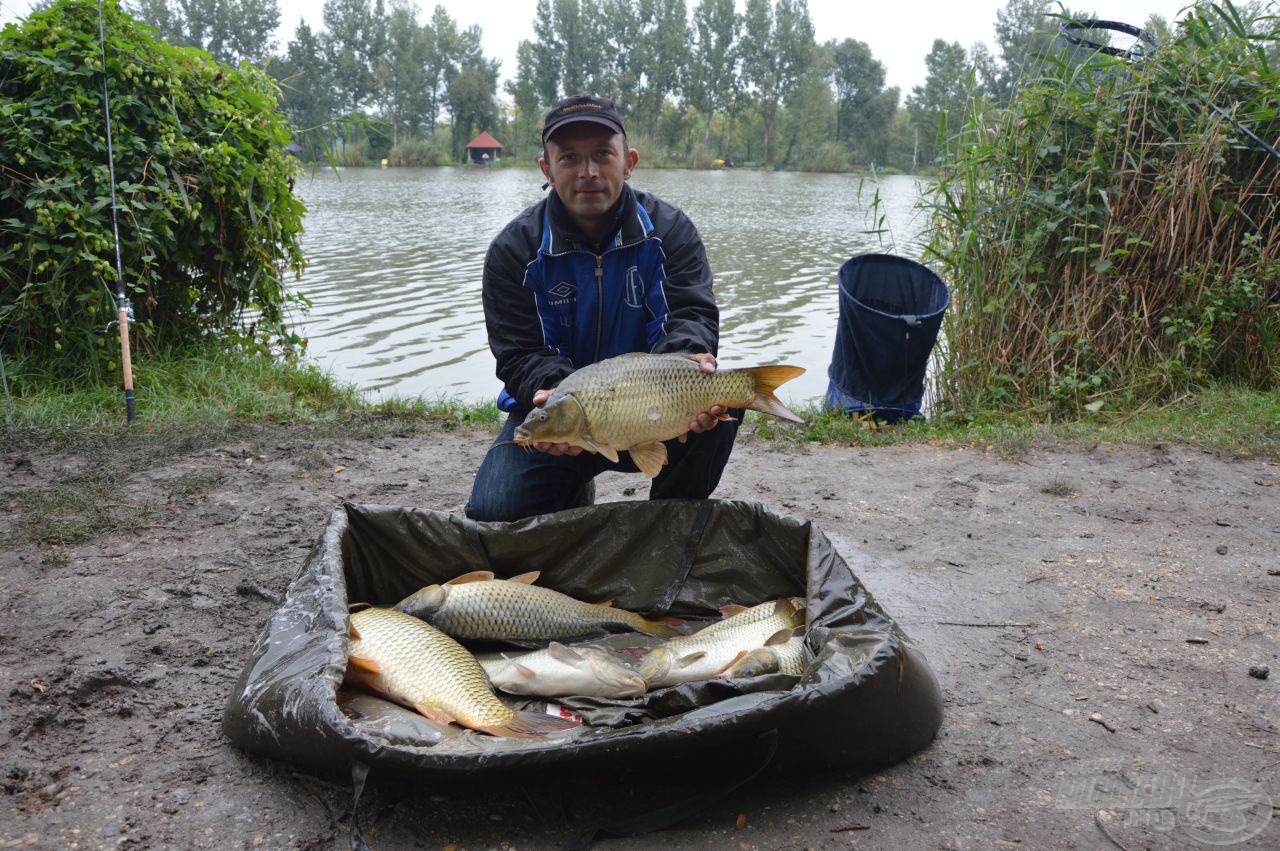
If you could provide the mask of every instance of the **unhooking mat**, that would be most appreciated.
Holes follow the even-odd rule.
[[[941,694],[923,656],[859,582],[822,531],[811,522],[752,503],[709,500],[627,502],[597,505],[510,523],[476,523],[458,515],[406,507],[348,504],[339,507],[256,642],[224,712],[223,728],[233,743],[247,750],[286,760],[328,775],[343,775],[361,761],[379,775],[444,780],[465,773],[577,768],[624,759],[631,763],[688,758],[692,750],[738,745],[776,734],[771,767],[781,770],[878,765],[899,760],[930,743],[941,722]],[[346,664],[348,602],[391,605],[419,588],[475,570],[492,570],[500,577],[541,570],[540,584],[585,600],[614,600],[615,605],[654,617],[717,618],[720,605],[748,605],[789,595],[806,597],[811,662],[802,677],[775,674],[746,680],[690,682],[621,701],[562,700],[589,721],[575,731],[534,741],[509,739],[423,723],[368,725],[347,716],[335,702]]]

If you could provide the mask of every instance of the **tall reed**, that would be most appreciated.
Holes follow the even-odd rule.
[[[1073,414],[1166,400],[1208,383],[1225,382],[1269,390],[1280,384],[1280,164],[1240,128],[1280,146],[1280,73],[1266,55],[1280,40],[1280,17],[1242,15],[1230,2],[1200,4],[1180,22],[1177,37],[1142,60],[1063,51],[1001,111],[972,99],[961,127],[953,136],[935,190],[928,200],[935,229],[926,253],[954,287],[936,389],[940,409],[966,415],[993,408]]]

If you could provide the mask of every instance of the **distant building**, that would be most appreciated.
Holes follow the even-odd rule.
[[[504,146],[499,142],[487,131],[483,131],[466,145],[467,162],[487,164],[500,158],[500,152]]]

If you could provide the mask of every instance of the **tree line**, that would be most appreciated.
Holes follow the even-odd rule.
[[[994,22],[995,48],[936,39],[925,58],[926,80],[906,94],[886,84],[885,68],[868,43],[851,38],[817,43],[806,0],[749,0],[740,14],[733,0],[697,0],[691,11],[684,0],[537,0],[530,37],[517,46],[515,78],[499,83],[501,60],[483,55],[480,26],[462,27],[439,5],[427,19],[405,0],[324,0],[322,29],[300,22],[292,40],[278,50],[272,39],[280,21],[277,0],[133,0],[131,11],[172,43],[200,46],[224,62],[248,61],[265,68],[281,84],[283,108],[294,125],[305,156],[337,155],[346,162],[385,157],[408,165],[462,159],[467,140],[487,129],[505,144],[504,156],[530,163],[540,151],[541,116],[563,94],[588,92],[613,97],[645,161],[704,168],[721,159],[740,164],[834,171],[873,164],[907,171],[928,167],[939,153],[938,135],[974,93],[1001,104],[1058,42],[1060,20],[1048,15],[1059,6],[1040,0],[1009,0]],[[1154,15],[1144,26],[1167,35],[1168,24]]]

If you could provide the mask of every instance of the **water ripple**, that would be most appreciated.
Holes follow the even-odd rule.
[[[541,176],[536,170],[510,167],[492,170],[458,168],[319,171],[300,181],[299,188],[308,208],[302,245],[309,264],[298,286],[314,303],[303,322],[311,353],[342,378],[370,391],[400,394],[453,395],[474,402],[493,398],[498,388],[485,331],[481,295],[483,261],[489,242],[518,211],[542,198]],[[795,401],[823,394],[838,314],[836,274],[845,259],[867,251],[891,251],[869,232],[878,226],[868,210],[875,187],[867,184],[860,198],[858,177],[764,172],[694,172],[639,170],[635,183],[683,208],[697,225],[707,249],[721,311],[721,360],[728,366],[784,361],[806,367],[809,372],[784,387],[782,396]],[[887,177],[880,180],[881,214],[896,240],[896,253],[918,259],[923,225],[912,209],[920,191],[913,177]]]

